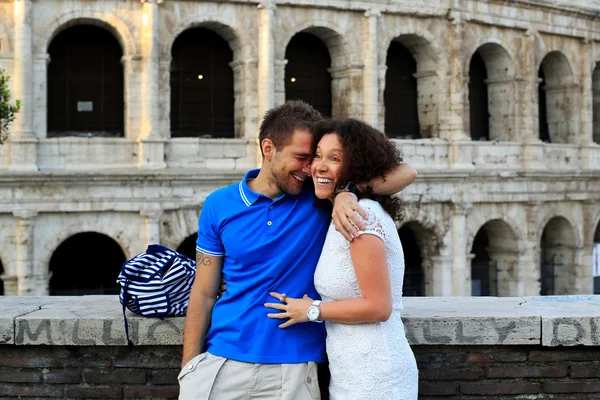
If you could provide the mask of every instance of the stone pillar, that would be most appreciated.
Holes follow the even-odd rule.
[[[165,141],[159,130],[159,9],[159,4],[162,0],[143,0],[142,21],[142,47],[141,102],[141,122],[137,140],[139,144],[138,165],[142,168],[154,169],[165,168],[164,153]]]
[[[496,296],[520,296],[522,292],[521,288],[524,284],[519,281],[518,271],[519,265],[519,255],[517,249],[488,247],[487,249],[491,262],[495,264],[496,272]]]
[[[581,83],[582,92],[580,98],[581,103],[580,108],[580,131],[579,135],[580,155],[580,161],[581,169],[589,169],[593,168],[594,161],[590,154],[590,146],[593,142],[594,131],[593,122],[593,108],[594,104],[593,81],[594,60],[593,53],[593,46],[590,39],[585,39],[582,46],[582,50],[583,55],[582,59],[584,68],[582,68]]]
[[[12,131],[10,147],[10,169],[17,171],[36,171],[36,147],[37,141],[33,128],[33,110],[34,106],[33,95],[33,52],[32,29],[32,0],[13,1],[14,11],[13,15],[14,21],[14,58],[12,82],[12,91],[13,99],[21,101],[21,110],[16,114]]]
[[[275,106],[282,105],[285,101],[285,69],[288,62],[287,58],[282,60],[275,60],[275,72],[274,76],[275,86]]]
[[[380,11],[376,9],[370,9],[365,14],[366,19],[363,31],[363,57],[364,61],[363,78],[363,120],[375,127],[379,129],[378,112],[378,98],[379,94],[378,83],[378,56],[377,52],[378,40],[378,19],[381,15]]]
[[[144,232],[144,246],[145,248],[150,245],[160,243],[160,221],[163,214],[163,210],[157,209],[152,208],[150,209],[144,209],[139,212],[143,220]]]
[[[597,203],[593,200],[589,199],[584,201],[582,205],[583,227],[583,250],[581,254],[576,256],[576,261],[580,261],[580,264],[576,264],[576,268],[580,269],[578,287],[578,293],[592,294],[594,290],[594,280],[592,268],[593,263],[592,256],[594,244],[594,238],[596,227],[594,224],[594,211]]]
[[[258,73],[257,91],[258,103],[258,116],[261,121],[267,111],[275,106],[275,61],[274,36],[275,14],[276,5],[274,0],[264,0],[258,5],[259,13]]]
[[[528,296],[539,296],[541,291],[541,286],[540,282],[541,276],[541,236],[538,236],[537,229],[537,213],[541,203],[539,202],[530,202],[526,207],[526,239],[520,244],[521,252],[519,260],[519,280],[523,282],[524,292],[519,295]]]
[[[35,132],[38,132],[38,136],[42,138],[47,137],[48,128],[47,121],[47,75],[48,65],[51,61],[48,53],[44,52],[36,55],[34,59],[34,80],[33,84],[34,90],[34,100],[35,110],[33,118],[33,128]]]
[[[431,287],[431,292],[427,291],[425,296],[451,296],[453,295],[452,291],[453,281],[452,277],[454,256],[450,255],[439,255],[431,257],[433,265],[432,272],[433,270],[431,285],[426,285],[426,287]]]
[[[362,92],[363,72],[364,66],[352,64],[346,67],[336,68],[329,68],[332,80],[332,117],[337,118],[345,118],[347,117],[361,119],[363,112],[361,105],[362,103]]]
[[[22,296],[28,296],[39,295],[42,288],[36,288],[35,284],[37,280],[34,276],[34,262],[33,258],[34,240],[33,233],[35,220],[37,213],[32,211],[24,210],[12,212],[17,221],[16,244],[15,270],[17,279],[17,295]]]
[[[471,279],[470,264],[468,261],[468,255],[466,247],[466,215],[471,206],[466,204],[453,204],[451,215],[452,261],[452,296],[471,296],[471,290],[470,283]]]
[[[471,158],[470,138],[466,134],[465,119],[469,117],[466,104],[468,104],[468,76],[464,76],[464,68],[463,64],[464,54],[464,23],[459,11],[451,10],[449,13],[450,25],[448,31],[448,45],[451,49],[450,53],[453,55],[450,60],[447,81],[449,98],[447,103],[448,107],[444,112],[448,116],[442,120],[446,121],[440,134],[441,138],[449,140],[449,167],[453,169],[473,169]]]

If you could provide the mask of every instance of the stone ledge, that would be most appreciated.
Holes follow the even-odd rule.
[[[504,298],[482,297],[438,297],[404,298],[405,309],[403,315],[407,336],[411,345],[539,345],[551,347],[556,346],[600,346],[600,296],[580,295],[574,296],[523,297]],[[82,296],[78,297],[0,297],[0,344],[29,345],[117,346],[126,345],[125,332],[121,307],[117,296]],[[139,317],[127,311],[131,340],[138,345],[181,345],[184,322],[184,317],[160,319]]]

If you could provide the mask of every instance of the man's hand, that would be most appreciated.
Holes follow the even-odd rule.
[[[337,231],[341,233],[348,241],[351,241],[358,236],[358,230],[364,229],[364,226],[362,222],[355,213],[355,210],[363,219],[367,220],[367,215],[363,209],[359,206],[357,197],[354,193],[348,192],[343,192],[338,194],[337,194],[334,200],[334,206],[332,214],[333,223]]]

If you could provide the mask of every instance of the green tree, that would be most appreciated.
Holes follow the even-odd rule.
[[[14,105],[10,103],[11,94],[8,88],[9,77],[5,75],[5,71],[0,68],[0,146],[8,139],[9,133],[8,128],[15,118],[15,114],[19,112],[21,103],[20,100],[16,100]]]

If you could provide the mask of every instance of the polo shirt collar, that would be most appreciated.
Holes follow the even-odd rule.
[[[239,184],[239,191],[242,201],[249,207],[255,203],[261,197],[268,198],[261,194],[255,192],[250,189],[247,184],[247,181],[256,178],[260,172],[260,168],[258,169],[254,169],[247,172],[244,177]],[[288,195],[284,193],[273,201],[277,201]]]
[[[242,200],[248,207],[252,205],[259,199],[260,195],[254,192],[249,188],[247,184],[247,180],[253,179],[257,177],[261,169],[254,169],[247,172],[244,177],[239,184],[239,192]]]

